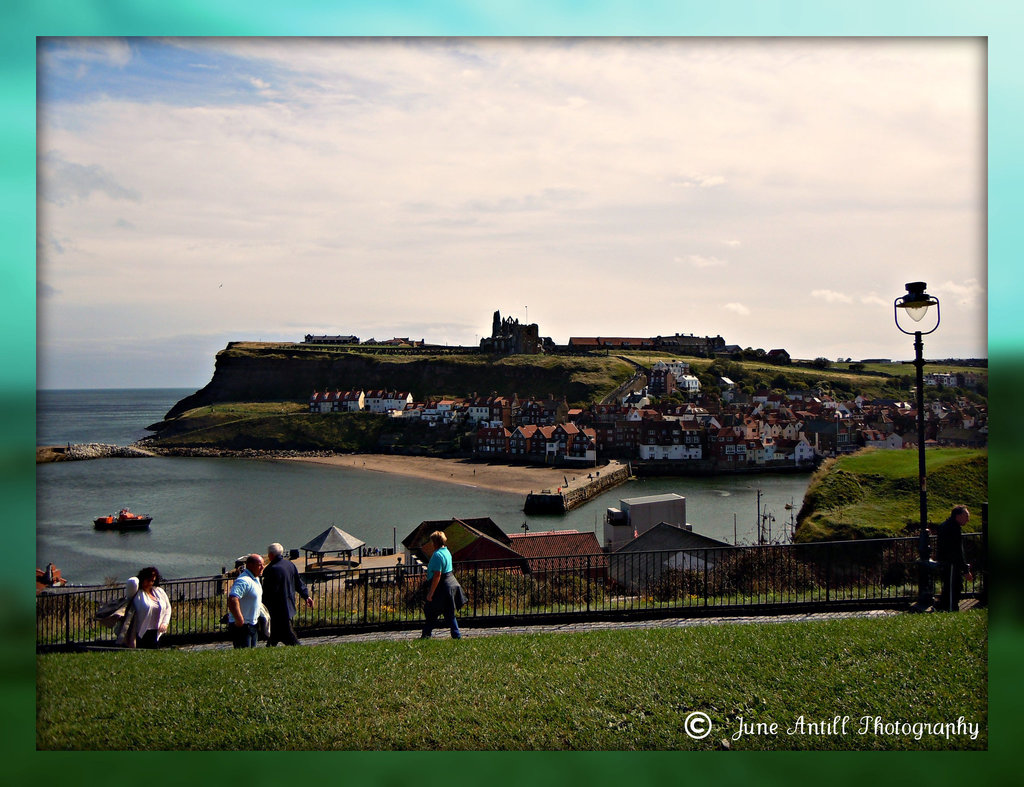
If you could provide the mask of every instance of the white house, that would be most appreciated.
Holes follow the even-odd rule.
[[[467,416],[467,420],[474,424],[478,424],[482,422],[486,422],[490,420],[491,412],[491,407],[488,399],[477,399],[470,403],[466,410]]]
[[[648,444],[640,443],[638,447],[640,460],[698,460],[702,458],[702,449],[700,445],[673,444],[669,445]]]
[[[775,440],[774,458],[790,460],[797,465],[813,463],[815,455],[814,448],[802,433],[799,438],[795,440],[784,438],[779,438]]]
[[[699,381],[694,375],[685,374],[684,375],[676,376],[676,384],[678,389],[689,394],[695,394],[700,392],[700,385]]]
[[[372,413],[384,414],[394,410],[404,411],[408,405],[414,401],[411,393],[379,390],[373,390],[365,392],[365,409]]]
[[[365,395],[363,391],[359,390],[352,390],[344,393],[341,398],[339,404],[339,409],[346,412],[361,412],[365,407]]]
[[[865,433],[865,447],[871,447],[883,449],[902,449],[904,446],[904,438],[894,432],[884,435],[880,432],[875,431],[870,438]]]

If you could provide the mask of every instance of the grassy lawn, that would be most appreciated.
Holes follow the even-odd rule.
[[[447,640],[385,642],[243,651],[90,653],[39,656],[37,663],[37,746],[41,749],[211,749],[491,750],[568,749],[582,750],[721,749],[726,739],[732,749],[983,749],[987,747],[987,613],[972,613],[750,625],[711,625],[680,629],[618,630],[573,634],[513,635]],[[945,736],[910,726],[890,734],[883,728],[860,732],[863,717],[880,718],[882,725],[955,723],[960,717],[978,726],[978,736]],[[685,734],[686,719],[695,710],[709,715],[713,733],[699,741]],[[736,735],[742,718],[746,724],[778,724],[778,734]],[[837,717],[850,716],[845,734],[821,726]]]
[[[918,454],[916,450],[898,451],[873,450],[860,452],[843,458],[841,462],[842,469],[861,474],[876,474],[892,479],[911,477],[916,478],[918,471]],[[944,448],[939,450],[930,450],[926,452],[927,468],[929,472],[979,457],[984,453],[976,449],[960,448]]]
[[[905,535],[907,526],[916,526],[919,520],[918,454],[916,450],[864,449],[855,454],[828,461],[812,476],[798,520],[796,541],[822,540]],[[980,504],[988,499],[988,452],[981,449],[937,448],[926,450],[929,522],[937,524],[945,519],[954,505],[967,504],[975,514],[967,530],[980,530]]]

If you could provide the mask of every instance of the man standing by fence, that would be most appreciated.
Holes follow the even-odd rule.
[[[965,557],[962,536],[962,529],[971,518],[967,506],[959,505],[952,509],[950,516],[937,527],[936,555],[942,580],[942,590],[937,610],[958,612],[962,586],[962,578],[965,574],[968,581],[974,580]]]
[[[258,578],[262,574],[264,565],[262,557],[257,554],[252,554],[247,557],[244,568],[233,583],[228,595],[229,622],[234,648],[256,647],[258,638],[257,624],[262,600],[262,586]]]
[[[270,561],[263,574],[263,600],[270,614],[270,636],[267,642],[267,646],[275,646],[279,641],[285,645],[298,645],[299,641],[292,625],[292,619],[296,613],[295,594],[297,593],[304,599],[307,606],[312,607],[313,601],[310,593],[291,560],[285,559],[283,546],[276,542],[269,545],[268,550]]]

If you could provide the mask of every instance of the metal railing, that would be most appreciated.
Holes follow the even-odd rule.
[[[909,605],[918,598],[918,538],[868,540],[634,552],[460,562],[454,570],[470,601],[458,614],[462,623],[495,625],[533,620],[656,617],[738,613],[752,614]],[[323,634],[372,629],[408,629],[423,624],[424,568],[397,566],[317,572],[304,576],[316,600],[312,608],[299,604],[293,626],[301,634]],[[50,589],[37,597],[37,649],[115,646],[115,632],[94,620],[97,609],[123,595],[122,587]],[[221,576],[164,581],[174,611],[165,642],[175,644],[228,639],[224,618],[230,578]],[[982,533],[964,534],[965,553],[974,570],[974,580],[965,584],[963,597],[978,597],[983,591],[987,565]]]

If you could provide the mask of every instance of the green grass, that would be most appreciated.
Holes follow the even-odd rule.
[[[987,747],[987,613],[975,611],[962,614],[642,630],[615,630],[576,634],[510,635],[472,639],[386,642],[243,651],[90,653],[39,656],[37,664],[37,746],[41,749],[357,749],[600,750],[717,749],[737,731],[740,716],[748,723],[779,723],[780,734],[748,736],[728,741],[732,749],[983,749]],[[978,738],[857,734],[858,720],[866,715],[892,722],[955,722],[961,716],[980,727]],[[852,717],[846,735],[785,734],[803,716],[806,721],[831,721],[835,715]],[[685,735],[684,722],[693,710],[708,714],[714,733],[699,742]]]
[[[827,461],[812,477],[798,517],[796,540],[804,541],[905,535],[908,527],[919,525],[918,454],[916,450],[864,449],[854,454]],[[988,455],[985,449],[936,448],[926,450],[926,460],[929,522],[935,524],[945,520],[954,504],[967,504],[975,513],[968,530],[980,530],[979,504],[988,500]]]
[[[918,466],[918,454],[916,450],[905,451],[867,450],[845,457],[841,461],[841,467],[849,472],[865,475],[876,474],[891,479],[910,477],[917,478]],[[976,449],[942,448],[926,452],[927,471],[932,472],[953,465],[976,459],[984,453]]]
[[[401,429],[407,425],[391,423],[386,416],[366,413],[308,413],[308,405],[291,402],[225,402],[192,409],[167,422],[151,443],[157,447],[206,447],[236,449],[254,448],[271,449],[358,451],[378,450],[380,436],[386,427]]]
[[[726,364],[731,371],[729,376],[742,387],[749,384],[756,388],[761,387],[773,388],[775,378],[779,375],[785,377],[790,387],[812,388],[820,384],[841,398],[852,397],[858,393],[871,398],[909,398],[915,372],[913,366],[902,364],[867,364],[863,370],[851,370],[848,363],[834,363],[824,370],[797,365],[774,365],[761,360],[728,360],[717,361]],[[689,363],[694,373],[705,373],[715,360],[649,351],[625,351],[617,354],[650,368],[657,361],[683,360]],[[925,374],[936,372],[970,372],[978,375],[987,382],[987,367],[968,367],[937,363],[925,365]]]

